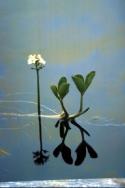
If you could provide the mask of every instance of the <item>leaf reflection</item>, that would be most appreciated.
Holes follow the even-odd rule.
[[[65,140],[69,130],[71,129],[69,125],[69,123],[70,123],[78,128],[81,133],[81,136],[82,140],[75,150],[76,154],[76,160],[74,161],[74,165],[77,166],[81,165],[84,161],[86,157],[87,152],[87,150],[91,158],[97,158],[98,156],[98,155],[94,149],[85,141],[85,135],[90,136],[89,132],[87,131],[77,123],[75,119],[70,120],[66,120],[62,119],[60,120],[58,120],[55,125],[56,128],[59,128],[59,134],[62,141],[55,149],[54,148],[53,155],[57,158],[61,152],[62,158],[63,159],[65,163],[70,164],[70,165],[73,164],[72,152],[70,148],[65,144]]]
[[[82,141],[79,145],[76,150],[77,156],[77,160],[76,158],[75,165],[77,166],[81,164],[82,164],[82,163],[84,160],[86,156],[86,145],[84,141]]]
[[[73,162],[73,160],[71,154],[71,149],[67,146],[64,144],[61,151],[63,160],[68,164],[72,164]]]

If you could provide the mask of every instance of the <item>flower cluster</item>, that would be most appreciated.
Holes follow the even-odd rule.
[[[28,61],[27,61],[29,65],[41,66],[40,67],[40,68],[44,67],[46,63],[46,62],[40,54],[32,54],[34,55],[30,54],[28,57]]]

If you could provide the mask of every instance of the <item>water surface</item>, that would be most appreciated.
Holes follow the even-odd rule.
[[[0,180],[3,181],[36,180],[63,179],[82,178],[105,178],[109,177],[111,178],[115,177],[119,178],[124,177],[124,168],[123,168],[125,164],[124,160],[125,156],[124,146],[125,136],[125,125],[122,123],[117,123],[112,120],[96,116],[88,119],[84,117],[79,118],[78,121],[82,126],[88,130],[91,135],[90,137],[86,137],[86,139],[90,145],[92,145],[97,152],[99,157],[96,159],[91,159],[87,153],[87,155],[85,160],[82,165],[78,167],[71,165],[65,164],[61,157],[54,158],[52,153],[54,149],[61,141],[59,137],[58,130],[54,126],[56,120],[52,119],[44,118],[42,119],[43,129],[43,141],[44,149],[50,150],[50,157],[48,162],[44,165],[39,166],[34,164],[32,156],[32,152],[39,149],[38,126],[37,116],[35,116],[33,110],[35,109],[36,105],[32,103],[26,103],[29,101],[22,102],[20,101],[10,102],[12,107],[14,105],[13,109],[6,111],[4,104],[9,102],[4,100],[0,105],[3,105],[3,109],[0,116],[0,147],[6,151],[7,151],[7,155],[0,157]],[[66,140],[67,144],[71,147],[74,152],[81,139],[80,134],[77,129],[71,126],[72,128],[69,135],[68,139]],[[26,112],[27,108],[29,109],[29,106],[32,113],[24,113],[24,116],[20,117],[21,112],[16,112],[17,108],[20,111]],[[47,114],[55,114],[44,107],[42,113]],[[74,160],[77,155],[73,154]],[[12,111],[16,113],[13,116]]]

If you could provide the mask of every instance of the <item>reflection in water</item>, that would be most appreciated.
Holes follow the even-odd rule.
[[[59,131],[60,137],[62,140],[62,142],[57,146],[53,152],[54,157],[58,157],[60,153],[61,154],[64,161],[68,164],[73,164],[73,159],[71,155],[71,150],[65,143],[66,136],[67,136],[70,129],[71,129],[69,125],[70,123],[75,126],[79,129],[81,133],[82,141],[78,146],[76,149],[77,159],[76,157],[75,165],[77,166],[81,164],[84,160],[86,156],[86,152],[88,151],[88,154],[89,152],[91,158],[97,158],[97,155],[93,148],[85,141],[84,137],[84,133],[88,136],[90,136],[90,134],[74,120],[70,121],[58,120],[55,125],[56,128],[59,127]],[[49,158],[48,151],[44,150],[42,147],[41,140],[42,142],[42,138],[40,135],[39,139],[40,145],[40,150],[33,152],[33,159],[36,165],[37,164],[44,164]],[[5,112],[1,112],[0,115],[6,117],[39,117],[37,114],[38,113],[31,113],[25,114],[27,113],[22,114],[22,113]],[[40,105],[44,108],[56,114],[54,115],[42,115],[41,113],[40,117],[48,118],[55,118],[53,119],[59,118],[59,114],[56,113],[55,110],[52,109],[44,105]],[[34,101],[18,100],[1,100],[0,103],[28,103],[36,105],[38,103],[32,102]],[[20,130],[29,126],[32,126],[28,123],[22,127],[0,127],[0,130]]]
[[[73,162],[73,160],[71,154],[71,150],[67,145],[66,147],[65,141],[67,134],[70,129],[69,124],[69,122],[64,120],[65,121],[60,121],[62,120],[58,121],[57,122],[55,125],[57,128],[60,123],[60,128],[59,126],[60,132],[60,136],[62,140],[61,144],[58,145],[55,149],[53,153],[54,156],[57,157],[58,157],[61,152],[62,156],[62,157],[65,162],[69,164],[72,164]]]
[[[44,168],[44,171],[33,164],[32,155],[32,151],[39,151],[39,147],[37,148],[37,135],[36,119],[37,115],[28,117],[27,113],[22,117],[17,115],[17,119],[15,110],[15,115],[10,117],[7,113],[5,116],[1,115],[0,136],[0,148],[10,152],[12,155],[0,156],[0,176],[3,181],[17,181],[21,179],[23,180],[40,179],[57,179],[82,178],[91,178],[114,177],[124,177],[124,168],[123,170],[125,153],[124,150],[125,124],[116,123],[112,120],[102,117],[88,119],[83,117],[78,119],[77,123],[81,125],[84,124],[86,129],[88,133],[91,133],[91,137],[88,137],[87,133],[84,132],[85,140],[88,144],[92,142],[92,146],[96,146],[96,150],[97,150],[100,156],[97,161],[92,162],[88,157],[89,153],[86,146],[86,156],[84,162],[77,168],[72,165],[65,165],[63,157],[61,151],[57,160],[51,156]],[[44,129],[42,130],[46,131],[46,135],[48,138],[45,142],[46,150],[50,151],[54,150],[54,148],[61,143],[57,143],[58,137],[54,129],[55,120],[48,119],[44,118],[43,123]],[[68,135],[68,139],[66,139],[65,145],[70,148],[73,153],[75,148],[76,150],[82,141],[79,137],[79,132],[77,135],[77,129],[73,129],[72,124],[69,124],[70,128],[72,128],[72,131],[69,130]],[[4,109],[3,110],[1,104],[1,112],[10,112],[5,109],[8,105],[3,105]],[[73,160],[74,165],[76,160],[76,156],[71,152]],[[58,123],[56,130],[60,133],[60,127]],[[22,111],[25,110],[25,106],[23,104],[21,107]],[[110,143],[107,148],[104,145]],[[16,128],[16,131],[12,131],[15,130],[10,128]],[[113,170],[110,174],[109,169]],[[48,110],[47,111],[43,111],[50,114]],[[22,146],[20,148],[20,142]],[[46,155],[49,153],[43,153]],[[24,155],[21,153],[24,152]],[[55,168],[55,171],[52,170]],[[10,170],[13,169],[13,172]],[[51,138],[48,137],[51,136]]]
[[[43,115],[40,114],[40,116],[36,113],[24,113],[8,112],[0,112],[0,116],[5,119],[11,117],[11,118],[20,117],[38,117],[39,121],[41,121],[40,117],[49,118],[56,118],[56,114],[55,116]],[[49,155],[47,155],[48,151],[47,151],[42,148],[42,143],[41,132],[39,129],[40,135],[40,141],[39,139],[40,143],[40,151],[33,152],[33,157],[35,164],[44,164],[49,159]],[[13,103],[11,104],[16,103],[25,103],[37,105],[38,104],[32,101],[22,100],[0,100],[0,103]],[[6,131],[21,130],[27,127],[31,126],[32,125],[28,123],[20,127],[0,127],[1,132],[2,130]],[[9,153],[3,149],[0,149],[0,156],[10,155],[9,154]],[[50,108],[45,105],[40,105],[39,109],[41,106],[45,109],[49,110],[49,111],[54,113],[57,114],[54,110]],[[58,115],[57,117],[59,117]]]
[[[42,150],[34,152],[33,151],[33,155],[34,163],[38,165],[45,164],[43,163],[47,162],[48,158],[49,160],[49,155],[46,155],[48,151],[42,149]]]
[[[86,152],[87,150],[91,158],[97,158],[98,156],[95,150],[86,142],[84,137],[84,133],[90,136],[90,134],[83,128],[82,128],[74,119],[70,121],[66,120],[58,120],[55,125],[56,129],[58,126],[59,128],[60,137],[62,140],[61,144],[58,145],[53,152],[53,155],[56,157],[58,157],[60,153],[61,153],[63,160],[68,164],[73,164],[73,159],[71,155],[71,149],[65,144],[65,140],[69,130],[71,129],[69,125],[70,122],[74,125],[80,130],[81,134],[82,141],[78,146],[76,150],[77,157],[75,161],[75,165],[78,166],[82,164],[86,156]]]

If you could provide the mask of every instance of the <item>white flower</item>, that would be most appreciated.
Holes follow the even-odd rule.
[[[28,57],[28,62],[29,66],[31,64],[38,64],[43,66],[47,63],[46,62],[42,57],[40,54],[32,54],[34,55],[30,54]]]

